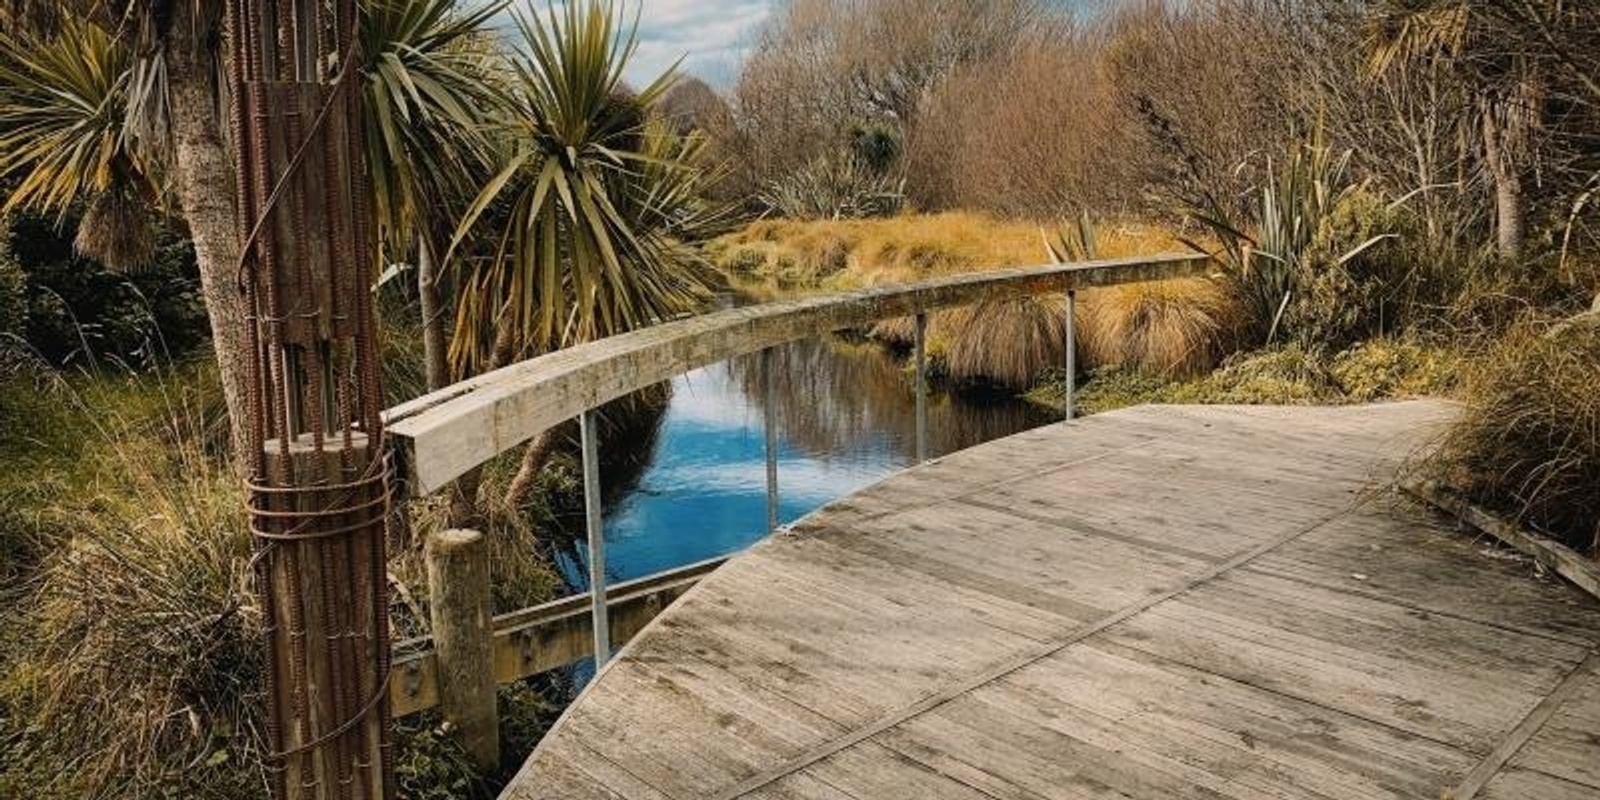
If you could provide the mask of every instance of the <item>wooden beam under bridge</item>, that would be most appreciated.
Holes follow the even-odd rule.
[[[497,683],[502,685],[565,666],[593,654],[589,593],[584,593],[494,617],[492,667]],[[607,603],[614,646],[624,644],[673,601],[726,561],[724,556],[608,587]],[[401,641],[395,647],[389,694],[396,718],[439,706],[439,666],[430,636]]]

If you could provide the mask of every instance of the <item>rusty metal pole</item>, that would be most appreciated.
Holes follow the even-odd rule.
[[[265,754],[274,796],[286,800],[363,800],[395,796],[387,687],[390,655],[385,547],[390,493],[380,415],[381,399],[372,298],[374,251],[363,143],[356,0],[226,0],[228,70],[241,242],[240,289],[247,300],[251,387],[246,421],[250,474],[248,495],[267,652],[265,696],[271,752]]]

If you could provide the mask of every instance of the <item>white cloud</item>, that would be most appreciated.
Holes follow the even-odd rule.
[[[624,0],[622,7],[627,15],[637,14],[639,24],[637,49],[627,71],[627,80],[637,86],[644,86],[681,58],[683,71],[724,89],[733,81],[751,38],[771,13],[774,0]],[[543,13],[551,4],[550,0],[527,0],[518,5]]]

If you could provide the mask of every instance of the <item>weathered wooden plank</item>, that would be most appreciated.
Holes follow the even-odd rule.
[[[1510,763],[1515,767],[1540,771],[1567,781],[1588,786],[1600,797],[1600,665],[1596,656],[1592,655],[1584,668],[1573,675],[1565,689],[1552,705],[1552,713],[1541,720],[1531,720],[1532,735],[1516,752]]]
[[[806,769],[804,774],[837,788],[856,798],[927,798],[931,800],[992,800],[992,796],[962,782],[940,774],[891,750],[872,744],[865,744],[860,747],[838,753]]]
[[[1592,596],[1600,599],[1600,564],[1586,558],[1559,543],[1536,536],[1468,501],[1453,492],[1431,483],[1414,483],[1406,486],[1410,492],[1537,561],[1542,565],[1556,572]]]
[[[386,429],[395,449],[407,489],[415,496],[430,494],[468,470],[554,426],[602,404],[707,365],[788,342],[885,319],[994,298],[1136,282],[1208,275],[1216,268],[1209,258],[1196,254],[1174,254],[973,273],[921,282],[728,310],[667,323],[550,354],[480,376],[395,407],[386,414]]]
[[[1558,578],[1538,575],[1530,560],[1443,528],[1432,514],[1398,498],[1384,513],[1343,517],[1320,529],[1315,537],[1306,537],[1251,563],[1246,569],[1385,600],[1430,613],[1450,615],[1530,633],[1539,633],[1579,644],[1600,644],[1600,606],[1576,592],[1560,591],[1551,585]]]
[[[1496,776],[1478,797],[1484,800],[1529,800],[1534,797],[1540,800],[1594,800],[1598,791],[1594,786],[1572,782],[1537,771],[1522,769],[1510,769]]]
[[[1357,717],[1093,639],[1020,671],[972,695],[1034,722],[1122,755],[1148,770],[1168,773],[1231,797],[1430,797],[1469,769],[1472,759],[1454,748]]]
[[[1583,650],[1573,645],[1451,618],[1430,616],[1394,605],[1241,570],[1107,631],[1108,640],[1211,672],[1423,735],[1475,753],[1485,753],[1581,659]]]

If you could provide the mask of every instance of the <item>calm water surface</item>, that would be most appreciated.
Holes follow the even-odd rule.
[[[683,375],[672,383],[671,400],[653,436],[637,436],[625,467],[609,467],[606,479],[629,488],[612,492],[604,515],[608,582],[624,581],[742,550],[766,535],[764,415],[767,403],[776,403],[779,423],[779,476],[781,520],[787,523],[909,466],[914,458],[915,425],[911,375],[904,360],[876,344],[831,337],[781,346],[775,360],[779,374],[776,397],[766,397],[756,356],[740,358]],[[1053,421],[1050,413],[1009,396],[964,392],[929,397],[930,450],[937,456]],[[559,567],[575,590],[588,588],[581,520],[575,520],[576,541],[555,554]]]

